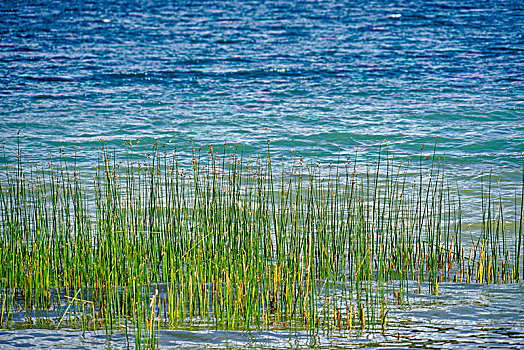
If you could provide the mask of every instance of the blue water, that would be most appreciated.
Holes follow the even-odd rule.
[[[169,148],[191,149],[190,139],[198,146],[227,143],[251,153],[266,148],[269,137],[274,156],[288,159],[293,151],[311,160],[328,162],[336,158],[340,148],[342,155],[353,155],[358,144],[360,153],[375,152],[382,141],[387,139],[392,152],[401,156],[417,156],[423,144],[428,155],[438,135],[438,154],[444,154],[465,193],[477,182],[482,171],[491,169],[510,185],[520,183],[524,145],[524,3],[520,1],[338,1],[163,1],[1,1],[0,8],[0,139],[5,142],[8,159],[16,150],[18,130],[23,153],[38,161],[63,148],[72,153],[77,145],[80,165],[92,168],[102,139],[116,145],[127,139],[138,139],[147,146],[158,140]],[[522,331],[522,322],[515,326]],[[522,299],[521,289],[516,295]]]
[[[432,145],[439,135],[439,149],[453,161],[520,169],[520,154],[524,149],[524,4],[518,1],[464,1],[451,2],[367,2],[363,4],[339,1],[299,2],[228,1],[212,2],[178,1],[173,3],[102,1],[4,1],[0,6],[0,102],[0,139],[13,144],[19,129],[26,148],[34,155],[74,144],[87,153],[95,153],[97,140],[102,138],[116,143],[128,138],[152,141],[157,138],[173,147],[189,147],[190,138],[199,146],[227,142],[252,151],[260,149],[269,137],[276,152],[286,154],[292,149],[306,156],[328,159],[340,147],[351,154],[358,143],[361,149],[372,149],[386,138],[398,154],[418,154],[421,145]]]

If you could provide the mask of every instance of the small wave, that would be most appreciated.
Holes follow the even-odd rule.
[[[70,76],[22,76],[23,79],[29,80],[43,82],[70,82],[75,80],[76,79]]]

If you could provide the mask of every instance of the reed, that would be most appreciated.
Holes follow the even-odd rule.
[[[481,230],[470,234],[472,242],[464,242],[459,185],[447,176],[445,158],[436,154],[436,146],[427,157],[421,153],[417,167],[390,154],[387,144],[382,144],[376,156],[358,155],[325,165],[309,162],[294,154],[281,165],[274,165],[269,146],[266,152],[249,156],[224,146],[219,153],[211,146],[206,150],[194,147],[188,158],[155,143],[146,154],[136,143],[126,141],[121,149],[101,147],[94,171],[76,168],[76,155],[68,158],[63,150],[47,164],[26,163],[19,148],[14,162],[4,161],[0,187],[1,254],[0,277],[1,328],[33,327],[14,318],[22,310],[33,320],[45,318],[51,327],[67,326],[85,330],[131,331],[137,346],[155,347],[159,329],[171,327],[195,327],[248,330],[266,328],[331,332],[387,328],[388,305],[404,303],[412,292],[422,293],[420,282],[429,281],[429,293],[438,294],[439,282],[485,283],[515,283],[521,279],[524,177],[521,189],[515,190],[513,224],[509,226],[501,195],[496,197],[491,172],[482,186]]]

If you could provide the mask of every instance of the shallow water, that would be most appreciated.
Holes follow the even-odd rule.
[[[71,155],[78,146],[78,166],[92,170],[102,139],[118,146],[124,139],[140,139],[146,151],[156,139],[187,154],[191,149],[190,139],[198,146],[227,143],[250,154],[265,149],[269,137],[274,157],[288,160],[292,150],[308,159],[327,163],[337,159],[339,148],[343,157],[353,156],[358,144],[360,154],[376,152],[381,140],[388,139],[390,150],[400,157],[413,156],[432,154],[435,137],[439,136],[437,154],[445,154],[448,166],[465,196],[463,220],[477,226],[479,179],[491,169],[503,180],[502,193],[511,199],[521,181],[524,123],[524,6],[519,2],[506,1],[404,2],[368,2],[361,5],[343,1],[232,1],[210,2],[178,1],[170,4],[108,1],[59,1],[4,2],[0,3],[0,137],[5,141],[8,160],[14,157],[19,129],[22,152],[36,162],[47,160],[62,147]],[[270,331],[249,333],[204,331],[161,330],[159,344],[166,347],[225,348],[363,347],[484,347],[519,348],[523,342],[523,285],[494,286],[442,284],[439,297],[413,296],[409,305],[391,312],[391,324],[386,334],[338,335],[313,339],[304,334]],[[127,348],[126,335],[57,330],[30,329],[0,332],[0,347]]]
[[[158,345],[162,348],[193,349],[227,349],[258,348],[271,349],[312,348],[327,349],[350,348],[356,347],[393,349],[398,348],[433,348],[438,349],[473,348],[524,349],[524,284],[490,285],[451,283],[440,283],[439,288],[439,295],[428,294],[427,285],[423,285],[420,295],[415,288],[411,288],[408,302],[400,305],[390,304],[389,322],[384,332],[378,326],[376,330],[362,331],[334,331],[328,334],[322,331],[313,335],[307,332],[283,330],[255,330],[251,332],[213,330],[199,328],[189,329],[161,329],[158,334]],[[66,328],[58,330],[40,329],[27,329],[0,331],[0,347],[7,349],[29,347],[73,349],[122,349],[135,347],[133,333],[127,334],[122,330],[107,333],[103,330],[81,332]]]

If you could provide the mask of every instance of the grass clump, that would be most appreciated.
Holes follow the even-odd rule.
[[[47,164],[24,164],[20,150],[14,163],[5,162],[0,191],[1,253],[0,278],[1,312],[0,327],[66,326],[87,330],[132,330],[138,345],[154,346],[158,329],[169,327],[195,327],[248,330],[267,328],[330,332],[387,327],[388,303],[403,303],[413,291],[421,293],[421,283],[429,282],[429,292],[437,295],[439,282],[486,283],[518,283],[522,272],[522,188],[515,202],[513,226],[507,224],[501,198],[495,200],[490,175],[482,190],[481,229],[468,241],[464,240],[459,185],[445,176],[445,158],[434,153],[413,166],[410,160],[398,161],[382,145],[376,157],[352,157],[322,166],[294,155],[276,169],[269,151],[252,156],[235,150],[193,149],[191,156],[180,156],[155,143],[148,154],[140,154],[135,143],[126,142],[121,150],[101,148],[94,172],[77,169],[75,157],[67,160],[63,151]],[[16,316],[23,312],[28,315],[23,322]]]

